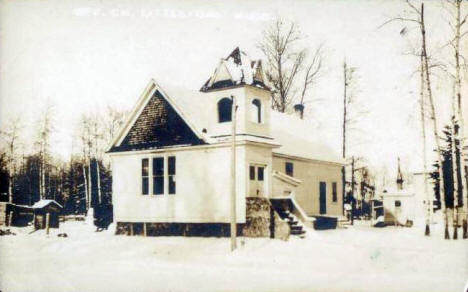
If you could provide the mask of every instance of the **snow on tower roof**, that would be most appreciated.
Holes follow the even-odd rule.
[[[42,199],[34,204],[31,208],[35,209],[39,209],[44,207],[50,204],[54,204],[61,208],[64,208],[61,205],[54,200],[44,199]]]
[[[249,56],[243,51],[236,47],[227,58],[221,60],[214,72],[201,89],[201,91],[207,91],[211,89],[215,89],[245,84],[255,86],[266,89],[270,89],[265,84],[265,80],[262,68],[261,60],[251,60]]]

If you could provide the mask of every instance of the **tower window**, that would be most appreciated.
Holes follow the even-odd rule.
[[[261,101],[258,99],[254,99],[252,102],[252,121],[259,123],[263,122],[262,121],[262,110]]]
[[[232,118],[232,100],[229,98],[222,98],[218,103],[218,119],[219,123],[228,122],[230,122]]]

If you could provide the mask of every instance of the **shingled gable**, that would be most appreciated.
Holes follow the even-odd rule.
[[[200,90],[203,92],[211,90],[242,85],[249,85],[269,90],[268,86],[265,83],[261,60],[251,60],[246,53],[240,50],[237,46],[226,59],[221,59],[213,74],[205,83]]]
[[[116,152],[138,150],[157,149],[172,146],[184,146],[205,144],[204,141],[177,106],[158,84],[153,80],[151,80],[126,123],[119,134],[113,142],[109,152]]]

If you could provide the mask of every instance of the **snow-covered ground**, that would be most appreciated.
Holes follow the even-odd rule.
[[[440,225],[433,225],[433,235],[429,238],[423,237],[423,227],[403,228],[390,227],[374,228],[359,222],[353,227],[327,231],[307,230],[307,237],[303,239],[293,237],[288,241],[247,238],[239,238],[239,248],[231,254],[228,238],[146,237],[117,236],[104,232],[97,232],[84,222],[64,222],[58,230],[52,230],[48,237],[43,230],[28,235],[28,228],[11,228],[17,236],[0,236],[0,291],[7,291],[245,291],[438,291],[462,292],[468,277],[468,240],[443,240]],[[62,231],[68,234],[68,238],[56,237]]]

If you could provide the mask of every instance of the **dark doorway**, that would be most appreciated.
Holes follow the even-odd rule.
[[[320,205],[320,211],[319,209],[320,214],[326,214],[326,183],[324,182],[320,182],[320,194],[319,201]]]

